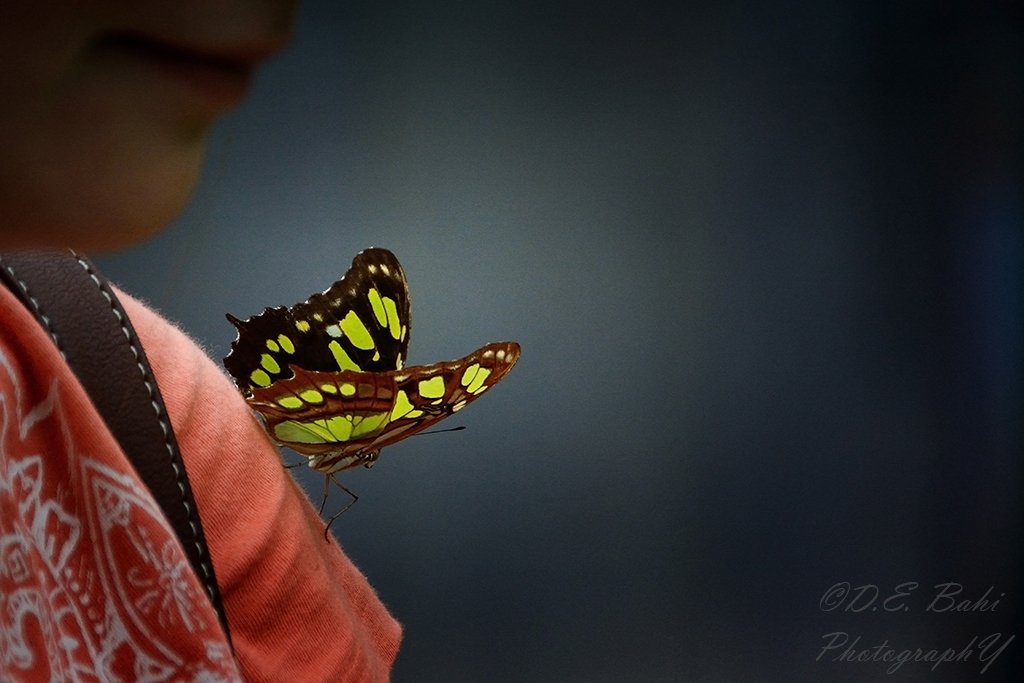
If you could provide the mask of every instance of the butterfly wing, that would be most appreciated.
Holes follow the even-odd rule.
[[[223,363],[245,395],[293,376],[290,367],[319,372],[383,372],[402,368],[407,355],[411,323],[410,297],[404,272],[396,257],[387,249],[371,248],[358,253],[344,276],[327,290],[291,307],[266,308],[263,312],[244,321],[227,314],[239,333]]]
[[[255,387],[247,401],[264,417],[270,436],[280,444],[310,457],[310,467],[329,474],[374,461],[381,449],[431,426],[470,403],[503,378],[519,359],[520,347],[514,341],[487,345],[459,360],[384,372],[320,372],[294,368],[294,377],[275,382],[271,387]]]

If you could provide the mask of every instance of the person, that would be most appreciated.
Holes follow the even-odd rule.
[[[0,680],[163,681],[387,681],[400,642],[401,628],[333,539],[325,543],[322,520],[283,466],[278,452],[229,379],[187,336],[124,292],[117,292],[152,366],[192,484],[231,630],[229,643],[174,534],[58,350],[28,310],[5,287],[0,291]],[[197,179],[212,124],[243,97],[257,65],[283,48],[293,32],[297,8],[292,0],[79,0],[75,2],[13,0],[0,6],[0,251],[19,249],[105,250],[132,245],[157,231],[181,210]]]

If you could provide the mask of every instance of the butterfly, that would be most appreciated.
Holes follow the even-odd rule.
[[[272,440],[307,457],[309,467],[325,475],[324,505],[331,480],[353,497],[353,503],[331,518],[331,522],[355,502],[356,496],[335,479],[334,474],[359,466],[372,467],[382,449],[434,425],[478,398],[507,374],[519,359],[520,347],[514,342],[489,343],[461,359],[427,365],[405,367],[411,326],[410,295],[404,271],[394,254],[384,248],[370,248],[358,253],[345,275],[328,289],[295,306],[269,308],[243,321],[227,313],[238,334],[223,362],[248,404],[260,415]]]

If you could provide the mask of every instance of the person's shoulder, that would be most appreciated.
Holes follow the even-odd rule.
[[[148,306],[132,296],[115,288],[116,293],[142,346],[179,439],[190,430],[200,428],[213,418],[219,428],[225,428],[225,419],[233,423],[240,421],[245,422],[250,431],[254,425],[249,409],[231,381],[200,345],[182,330]]]
[[[303,680],[386,680],[401,637],[401,627],[388,613],[365,578],[335,543],[325,542],[323,521],[285,468],[278,451],[232,381],[200,347],[175,326],[130,296],[123,295],[123,304],[147,354],[171,418],[199,510],[243,670]]]
[[[151,308],[124,292],[115,291],[141,344],[157,384],[155,389],[162,398],[199,505],[203,507],[204,497],[212,501],[206,507],[214,514],[222,514],[228,511],[221,503],[225,492],[248,488],[243,482],[276,482],[281,479],[280,457],[233,383],[221,369],[191,337]]]

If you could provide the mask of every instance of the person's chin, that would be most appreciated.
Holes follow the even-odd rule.
[[[62,193],[55,187],[44,187],[38,196],[55,198],[45,206],[35,206],[25,213],[31,222],[24,236],[30,242],[24,246],[71,248],[88,252],[108,251],[126,248],[146,240],[162,230],[182,212],[198,180],[205,146],[205,136],[187,145],[172,137],[162,139],[164,144],[140,144],[151,138],[119,140],[97,138],[90,142],[98,146],[105,143],[112,152],[101,164],[89,163],[101,153],[95,148],[73,150],[56,181],[65,188]]]
[[[94,211],[95,218],[78,237],[76,241],[80,248],[92,251],[107,251],[127,248],[149,239],[167,227],[184,209],[198,180],[201,159],[197,158],[189,168],[173,167],[160,169],[156,172],[147,168],[148,175],[124,181],[121,185],[128,197],[96,207]]]

